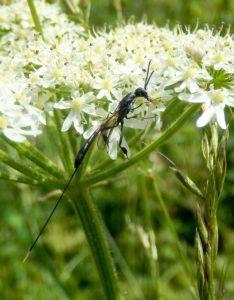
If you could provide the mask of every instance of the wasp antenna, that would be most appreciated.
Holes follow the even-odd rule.
[[[150,60],[148,64],[146,75],[144,87],[145,90],[147,87],[148,81],[148,77],[151,63],[152,60]],[[151,74],[150,78],[152,76]]]
[[[154,72],[155,71],[152,71],[149,77],[148,78],[148,79],[145,85],[145,90],[146,90],[149,82]]]
[[[24,258],[23,261],[24,263],[27,260],[32,251],[40,237],[43,233],[48,224],[56,209],[64,195],[68,188],[70,184],[78,169],[79,168],[75,168],[74,172],[73,172],[65,186],[62,193],[58,199],[55,205],[47,219],[40,231],[36,238],[35,239],[27,253]]]

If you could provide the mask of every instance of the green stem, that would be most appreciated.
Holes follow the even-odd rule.
[[[106,238],[105,229],[100,216],[94,204],[90,198],[88,191],[81,189],[80,194],[81,198],[77,200],[77,190],[75,188],[73,193],[70,192],[71,199],[77,213],[78,213],[88,240],[97,268],[107,300],[121,300],[122,298],[118,285],[116,272],[114,266],[113,260],[110,253],[108,244]]]
[[[26,158],[30,160],[45,171],[57,178],[59,179],[63,178],[63,171],[59,170],[59,168],[49,159],[40,152],[40,151],[27,141],[23,143],[16,143],[10,140],[3,136],[1,137],[10,145],[17,150],[18,153],[25,156]]]
[[[61,128],[62,126],[61,121],[61,117],[60,113],[56,110],[54,110],[54,119],[57,127],[57,131],[61,142],[61,148],[60,146],[61,151],[60,156],[63,162],[65,169],[66,169],[71,173],[73,172],[74,168],[72,155],[72,151],[70,145],[68,134],[61,132]]]
[[[195,104],[191,105],[190,105],[186,111],[167,129],[162,134],[158,139],[154,141],[136,154],[133,157],[119,165],[101,173],[92,175],[83,180],[82,179],[82,183],[87,184],[93,184],[105,179],[112,177],[128,168],[148,155],[157,148],[163,144],[180,129],[183,124],[197,111],[200,106],[200,104]]]
[[[166,207],[163,199],[161,195],[160,191],[158,187],[155,178],[153,181],[153,188],[158,201],[164,214],[167,225],[174,239],[177,250],[179,255],[181,259],[182,264],[184,268],[190,279],[190,283],[194,288],[196,291],[196,288],[194,284],[194,278],[190,264],[189,264],[184,252],[182,248],[176,231],[172,221]]]
[[[9,180],[7,181],[12,181],[20,183],[22,183],[30,185],[38,185],[39,183],[38,181],[28,177],[20,175],[17,175],[9,173],[0,172],[0,179]]]
[[[78,15],[79,13],[78,1],[76,5],[73,0],[64,0],[65,3],[69,9],[73,14]]]
[[[137,297],[142,300],[145,300],[145,297],[142,290],[140,285],[139,284],[139,283],[130,269],[121,252],[113,237],[112,237],[110,233],[104,224],[107,237],[108,241],[110,245],[111,250],[113,253],[114,258],[115,256],[115,261],[117,262],[120,269],[122,273],[123,274],[130,285],[131,293],[138,299]]]
[[[216,231],[218,230],[217,225],[215,205],[214,204],[217,200],[216,193],[216,189],[214,181],[214,174],[210,174],[210,177],[208,181],[208,190],[207,197],[205,200],[205,209],[204,211],[208,234],[207,245],[204,245],[205,259],[204,269],[205,275],[205,285],[207,288],[208,293],[205,293],[204,300],[215,300],[214,275],[213,277],[214,271],[214,265],[217,254],[218,240],[218,232],[216,236]]]
[[[33,0],[27,0],[29,8],[30,8],[31,14],[34,22],[35,28],[35,30],[39,32],[39,34],[40,32],[43,38],[44,38],[42,26],[40,22],[39,16],[38,16],[36,8],[34,4]]]
[[[116,12],[117,20],[120,21],[123,19],[122,4],[122,0],[111,0],[113,1],[113,5]]]
[[[69,142],[71,147],[73,156],[75,157],[77,154],[79,148],[78,146],[78,142],[76,141],[81,140],[77,138],[72,130],[69,130],[68,133]]]
[[[48,182],[49,185],[50,180],[51,179],[47,176],[41,173],[38,169],[34,168],[28,167],[24,164],[16,161],[16,160],[10,158],[4,151],[0,150],[0,161],[14,169],[27,176],[41,182],[41,183],[46,182]]]

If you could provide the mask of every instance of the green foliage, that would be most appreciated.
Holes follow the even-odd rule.
[[[125,18],[133,17],[135,21],[140,21],[145,16],[149,22],[155,22],[160,26],[164,26],[166,22],[173,26],[178,23],[185,25],[191,25],[193,29],[198,23],[202,26],[205,24],[215,25],[219,27],[223,22],[228,25],[233,23],[234,3],[230,0],[209,0],[205,1],[201,0],[194,0],[190,1],[176,0],[172,1],[168,0],[140,0],[136,1],[126,0],[118,1],[114,0],[110,1],[104,0],[92,1],[92,5],[90,15],[90,23],[98,25],[108,24],[112,24],[116,22],[116,16],[119,16],[121,11],[121,15]],[[115,5],[117,1],[122,5]],[[211,12],[208,15],[207,12]]]

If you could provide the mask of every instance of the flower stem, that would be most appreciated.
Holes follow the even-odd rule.
[[[0,172],[0,178],[5,180],[12,181],[16,182],[21,183],[32,185],[38,185],[39,183],[38,181],[33,179],[34,178],[30,178],[25,176],[12,174],[10,173]]]
[[[59,179],[63,178],[63,171],[59,170],[59,168],[49,159],[44,155],[35,147],[27,141],[23,143],[16,143],[3,136],[1,136],[4,140],[6,142],[14,148],[15,148],[20,155],[24,155],[26,158],[30,160],[45,171],[57,178]]]
[[[129,284],[130,290],[132,294],[130,295],[134,295],[137,299],[146,300],[142,290],[142,288],[134,274],[131,270],[121,252],[117,244],[105,225],[104,223],[104,225],[108,241],[110,245],[111,251],[113,254],[122,274],[124,275]]]
[[[72,173],[74,169],[72,154],[72,150],[71,149],[68,135],[63,132],[61,132],[61,126],[62,128],[61,121],[61,117],[60,113],[56,110],[54,110],[54,118],[57,128],[57,130],[61,144],[61,151],[60,156],[63,162],[65,169],[69,171],[69,173]]]
[[[77,189],[72,190],[74,191],[69,192],[74,207],[76,212],[78,213],[88,240],[97,268],[102,284],[107,300],[121,300],[122,298],[118,285],[116,272],[114,266],[113,260],[110,253],[104,226],[101,218],[91,198],[87,189],[81,189],[79,194],[80,198],[77,198]]]
[[[29,8],[30,8],[31,14],[34,22],[35,28],[35,30],[39,32],[39,34],[40,32],[43,38],[44,38],[42,26],[35,6],[33,0],[27,0]]]
[[[33,179],[42,183],[44,182],[48,182],[49,185],[50,180],[51,179],[37,169],[39,168],[32,168],[28,167],[23,163],[19,162],[14,159],[10,158],[4,151],[0,150],[0,161],[7,165],[23,174]]]

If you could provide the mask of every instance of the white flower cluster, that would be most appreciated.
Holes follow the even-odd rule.
[[[142,23],[122,25],[112,30],[102,30],[98,32],[85,32],[81,26],[71,21],[60,10],[57,4],[50,5],[43,1],[35,1],[37,9],[43,28],[45,40],[33,30],[34,25],[26,0],[20,0],[8,6],[1,5],[0,10],[0,126],[1,132],[10,139],[19,142],[24,141],[27,136],[37,136],[46,124],[46,116],[51,114],[53,109],[63,110],[65,118],[61,130],[65,131],[73,126],[78,133],[88,137],[91,133],[117,106],[119,102],[127,93],[144,86],[145,75],[148,64],[151,59],[151,69],[154,73],[148,87],[148,93],[153,101],[145,105],[140,106],[134,113],[139,113],[139,118],[126,119],[125,126],[137,128],[144,128],[156,119],[156,126],[160,128],[160,114],[166,107],[170,100],[177,98],[183,101],[203,103],[203,112],[196,123],[200,128],[215,119],[223,130],[227,127],[224,111],[225,106],[234,106],[233,76],[234,72],[234,46],[233,37],[228,33],[223,36],[219,33],[214,33],[208,28],[185,32],[178,26],[172,30]],[[113,134],[110,154],[112,158],[116,158],[116,149],[119,133],[118,128]]]

